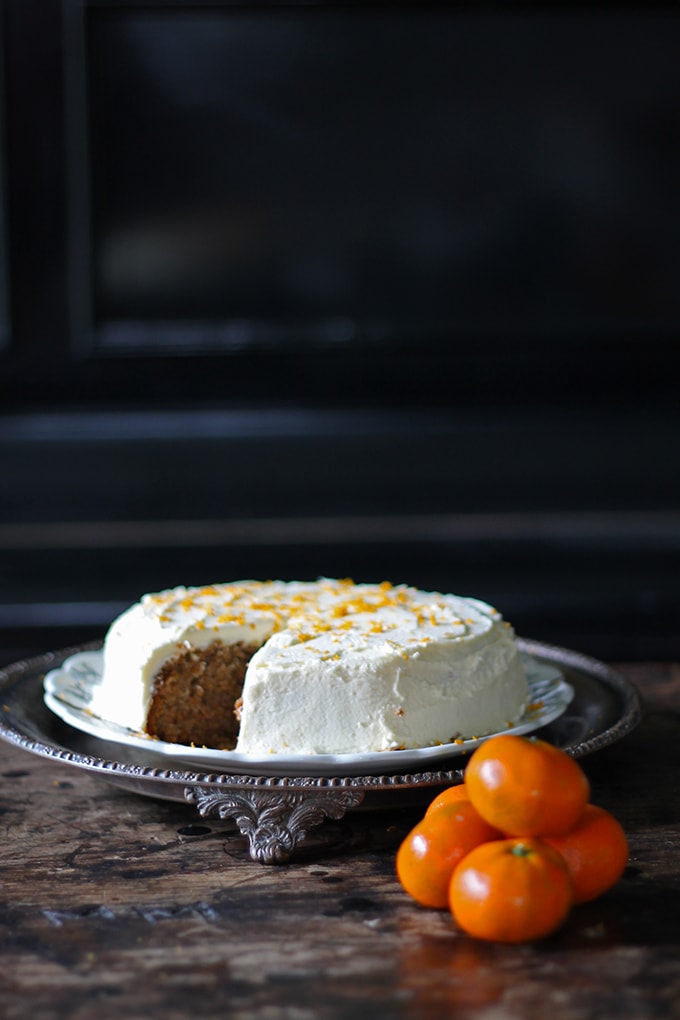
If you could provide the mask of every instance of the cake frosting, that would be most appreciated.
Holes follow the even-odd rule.
[[[506,729],[521,715],[528,698],[527,680],[512,628],[495,609],[480,600],[389,584],[355,584],[350,581],[323,579],[314,582],[244,581],[197,588],[178,588],[145,596],[114,621],[105,639],[102,682],[94,689],[91,710],[104,719],[166,739],[215,746],[216,733],[223,744],[247,755],[354,753],[429,746]],[[211,694],[211,662],[231,677]],[[226,722],[215,727],[216,717],[223,711]]]

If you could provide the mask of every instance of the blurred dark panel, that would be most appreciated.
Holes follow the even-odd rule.
[[[675,130],[680,83],[675,16],[625,15],[571,11],[434,9],[426,5],[408,8],[95,9],[85,38],[88,78],[95,344],[126,350],[147,344],[167,349],[293,345],[382,347],[386,352],[425,338],[443,351],[486,339],[548,343],[554,338],[650,333],[660,340],[680,322],[680,296],[674,280],[680,263],[680,144]]]
[[[524,401],[592,399],[636,399],[640,389],[670,399],[668,365],[678,366],[680,223],[678,119],[680,115],[679,13],[663,7],[536,5],[124,3],[7,0],[6,13],[8,157],[15,346],[0,377],[0,395],[7,404],[38,400],[231,401],[377,405]]]
[[[608,658],[673,656],[680,653],[677,583],[680,561],[677,456],[680,434],[678,416],[661,412],[623,413],[607,408],[595,413],[386,414],[353,412],[65,414],[6,417],[0,424],[0,458],[8,480],[0,529],[0,619],[14,648],[32,632],[61,645],[84,636],[100,636],[114,613],[143,592],[173,585],[249,577],[353,576],[358,580],[391,580],[478,595],[498,604],[522,633]]]
[[[5,105],[4,84],[5,80],[4,39],[4,26],[0,19],[0,352],[6,349],[9,342],[10,317],[9,298],[10,291],[9,280],[9,270],[7,254],[7,218],[8,200],[5,177],[6,155],[5,130]]]
[[[248,576],[385,578],[485,597],[501,606],[522,633],[612,658],[680,656],[677,584],[680,537],[678,374],[680,369],[680,8],[509,4],[218,3],[5,0],[0,15],[0,657],[100,636],[112,615],[146,589]]]

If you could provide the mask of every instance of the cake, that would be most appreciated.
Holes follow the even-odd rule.
[[[259,757],[275,754],[351,754],[435,745],[508,728],[521,714],[528,699],[528,684],[512,628],[493,607],[479,600],[389,584],[356,584],[348,580],[321,579],[313,582],[245,581],[194,588],[183,587],[144,596],[113,622],[104,641],[102,680],[94,689],[90,710],[102,718],[167,742],[227,749]]]

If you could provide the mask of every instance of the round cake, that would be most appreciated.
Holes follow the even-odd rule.
[[[99,717],[169,742],[228,749],[259,757],[275,754],[351,754],[436,745],[506,729],[521,716],[528,699],[527,680],[512,628],[495,609],[480,600],[389,584],[355,584],[349,580],[322,579],[314,582],[246,581],[171,590],[145,596],[113,622],[105,638],[102,680],[94,690],[90,710]]]

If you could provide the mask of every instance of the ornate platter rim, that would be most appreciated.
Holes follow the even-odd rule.
[[[73,735],[82,736],[55,717],[53,726],[48,720],[51,715],[42,702],[42,684],[44,675],[71,655],[100,647],[99,641],[21,661],[0,669],[0,690],[3,700],[0,716],[0,738],[29,752],[61,764],[91,771],[125,788],[145,795],[171,799],[185,799],[187,788],[212,788],[216,790],[262,787],[280,791],[301,788],[337,790],[348,787],[368,791],[394,791],[426,786],[449,785],[460,780],[465,759],[460,756],[441,761],[439,769],[403,772],[386,768],[383,774],[279,775],[191,771],[183,764],[154,761],[151,756],[137,755],[137,760],[119,761],[115,745],[90,736],[86,748],[80,749]],[[640,704],[637,690],[624,676],[603,662],[578,652],[527,639],[519,639],[520,648],[525,653],[564,670],[570,682],[581,675],[588,685],[580,710],[585,716],[601,707],[598,702],[605,700],[612,702],[607,720],[584,732],[583,725],[573,739],[564,738],[560,745],[576,758],[595,752],[622,738],[636,726],[640,718]]]

